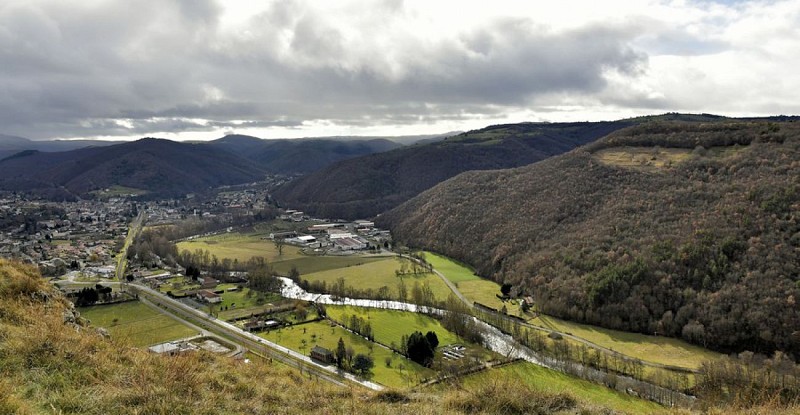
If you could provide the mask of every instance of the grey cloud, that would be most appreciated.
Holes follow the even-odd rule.
[[[460,37],[421,40],[408,33],[397,33],[390,45],[371,44],[370,30],[363,29],[354,40],[344,35],[337,23],[301,2],[278,2],[232,34],[219,29],[220,5],[214,1],[160,0],[103,3],[94,7],[51,1],[12,1],[0,6],[0,132],[33,138],[147,134],[156,131],[191,131],[242,126],[225,124],[242,119],[249,126],[297,127],[310,120],[326,120],[346,125],[371,123],[401,124],[426,121],[462,119],[470,114],[493,114],[504,109],[527,107],[537,96],[556,93],[596,94],[606,86],[603,73],[609,69],[634,76],[647,62],[647,56],[629,46],[638,33],[636,27],[623,25],[599,25],[557,33],[522,18],[491,21],[473,28],[465,28]],[[378,29],[382,21],[404,12],[402,1],[385,1],[370,18]]]

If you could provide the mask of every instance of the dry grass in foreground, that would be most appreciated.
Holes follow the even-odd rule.
[[[467,388],[436,393],[413,393],[390,391],[375,393],[360,389],[339,387],[307,377],[292,369],[256,362],[248,364],[206,353],[196,353],[174,357],[157,356],[120,341],[104,338],[75,318],[70,303],[41,278],[34,268],[0,259],[0,414],[303,414],[307,413],[322,414],[490,414],[609,413],[607,409],[585,405],[566,393],[549,393],[529,389],[512,380],[482,384]],[[750,408],[746,413],[780,413],[777,408],[755,409]]]

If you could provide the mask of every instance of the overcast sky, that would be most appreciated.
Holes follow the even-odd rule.
[[[80,0],[3,0],[0,4],[0,133],[36,139],[65,138],[136,138],[154,136],[175,139],[212,139],[233,132],[269,138],[335,135],[389,135],[420,134],[472,129],[503,122],[604,120],[671,111],[743,115],[800,114],[800,1],[451,1],[344,1]]]

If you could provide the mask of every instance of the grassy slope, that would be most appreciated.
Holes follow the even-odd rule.
[[[344,278],[346,285],[358,289],[370,289],[377,290],[383,286],[389,287],[391,298],[397,298],[397,287],[399,283],[399,278],[394,272],[400,268],[400,262],[395,257],[353,266],[331,269],[300,276],[301,278],[311,281],[324,281],[329,287],[340,278]],[[409,296],[415,283],[423,284],[428,282],[436,299],[443,300],[449,296],[451,291],[446,284],[433,274],[423,274],[419,275],[408,275],[403,277]],[[401,259],[407,262],[409,260]]]
[[[441,406],[439,400],[416,399],[406,404],[390,404],[361,389],[340,388],[305,377],[280,365],[270,365],[255,361],[246,363],[201,352],[167,359],[132,347],[122,339],[104,340],[87,327],[79,329],[65,324],[63,314],[69,304],[39,277],[34,269],[0,260],[0,367],[4,376],[0,379],[0,413],[21,415],[53,413],[70,414],[195,414],[200,407],[206,414],[343,413],[406,413],[410,411],[422,414],[459,413]]]
[[[79,308],[81,316],[91,321],[92,326],[106,328],[114,338],[122,339],[136,346],[147,346],[172,340],[188,337],[199,333],[194,330],[167,316],[137,301],[123,303]]]
[[[703,361],[720,359],[721,354],[688,343],[679,339],[660,336],[651,336],[614,330],[562,320],[554,317],[543,315],[529,321],[532,324],[552,329],[577,336],[599,345],[638,359],[650,362],[694,369],[699,367]]]
[[[463,382],[468,385],[473,383],[490,382],[496,382],[500,379],[516,379],[533,388],[553,392],[560,392],[564,391],[578,399],[588,403],[605,406],[624,413],[644,414],[667,413],[666,409],[654,403],[617,392],[596,384],[582,380],[526,362],[520,362],[476,374],[465,378]]]
[[[335,351],[340,337],[345,342],[346,346],[352,347],[356,354],[364,354],[373,356],[375,365],[372,371],[373,375],[370,380],[384,385],[397,388],[404,388],[418,383],[420,379],[432,376],[434,372],[430,369],[425,368],[393,352],[337,326],[331,326],[327,321],[321,321],[292,326],[262,333],[260,336],[306,355],[310,354],[311,349],[316,345]],[[387,357],[392,360],[391,367],[386,366],[385,361]],[[301,340],[306,340],[305,346]]]
[[[425,252],[425,259],[438,271],[454,284],[458,290],[468,299],[499,310],[505,305],[511,314],[513,305],[509,302],[504,303],[495,295],[500,294],[500,285],[493,281],[483,279],[478,276],[468,267],[443,256],[435,254],[431,252]]]

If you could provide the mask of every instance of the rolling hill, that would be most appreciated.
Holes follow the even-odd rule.
[[[516,169],[464,173],[432,188],[378,218],[378,225],[390,228],[398,242],[442,253],[473,265],[482,276],[514,284],[522,293],[534,296],[539,310],[560,317],[622,330],[679,337],[717,350],[771,352],[779,349],[800,357],[800,262],[800,122],[780,122],[721,120],[712,123],[647,121],[560,156]]]
[[[263,177],[264,171],[254,164],[231,153],[206,145],[182,143],[150,138],[106,147],[91,147],[65,152],[46,153],[35,151],[24,151],[0,161],[0,187],[7,190],[30,191],[43,195],[58,198],[68,198],[74,195],[85,195],[95,190],[116,186],[120,186],[147,191],[153,195],[176,195],[198,191],[212,187],[256,181]]]
[[[567,151],[595,140],[616,130],[634,124],[630,121],[582,123],[530,123],[499,125],[456,135],[437,142],[416,145],[338,162],[324,169],[291,182],[276,190],[274,197],[282,204],[307,211],[321,217],[354,218],[373,216],[396,206],[442,181],[468,170],[492,170],[526,165]]]
[[[49,152],[68,151],[86,147],[99,147],[123,143],[120,141],[80,140],[30,140],[22,137],[0,134],[0,150],[3,154],[12,153],[16,153],[26,150],[35,150]]]

